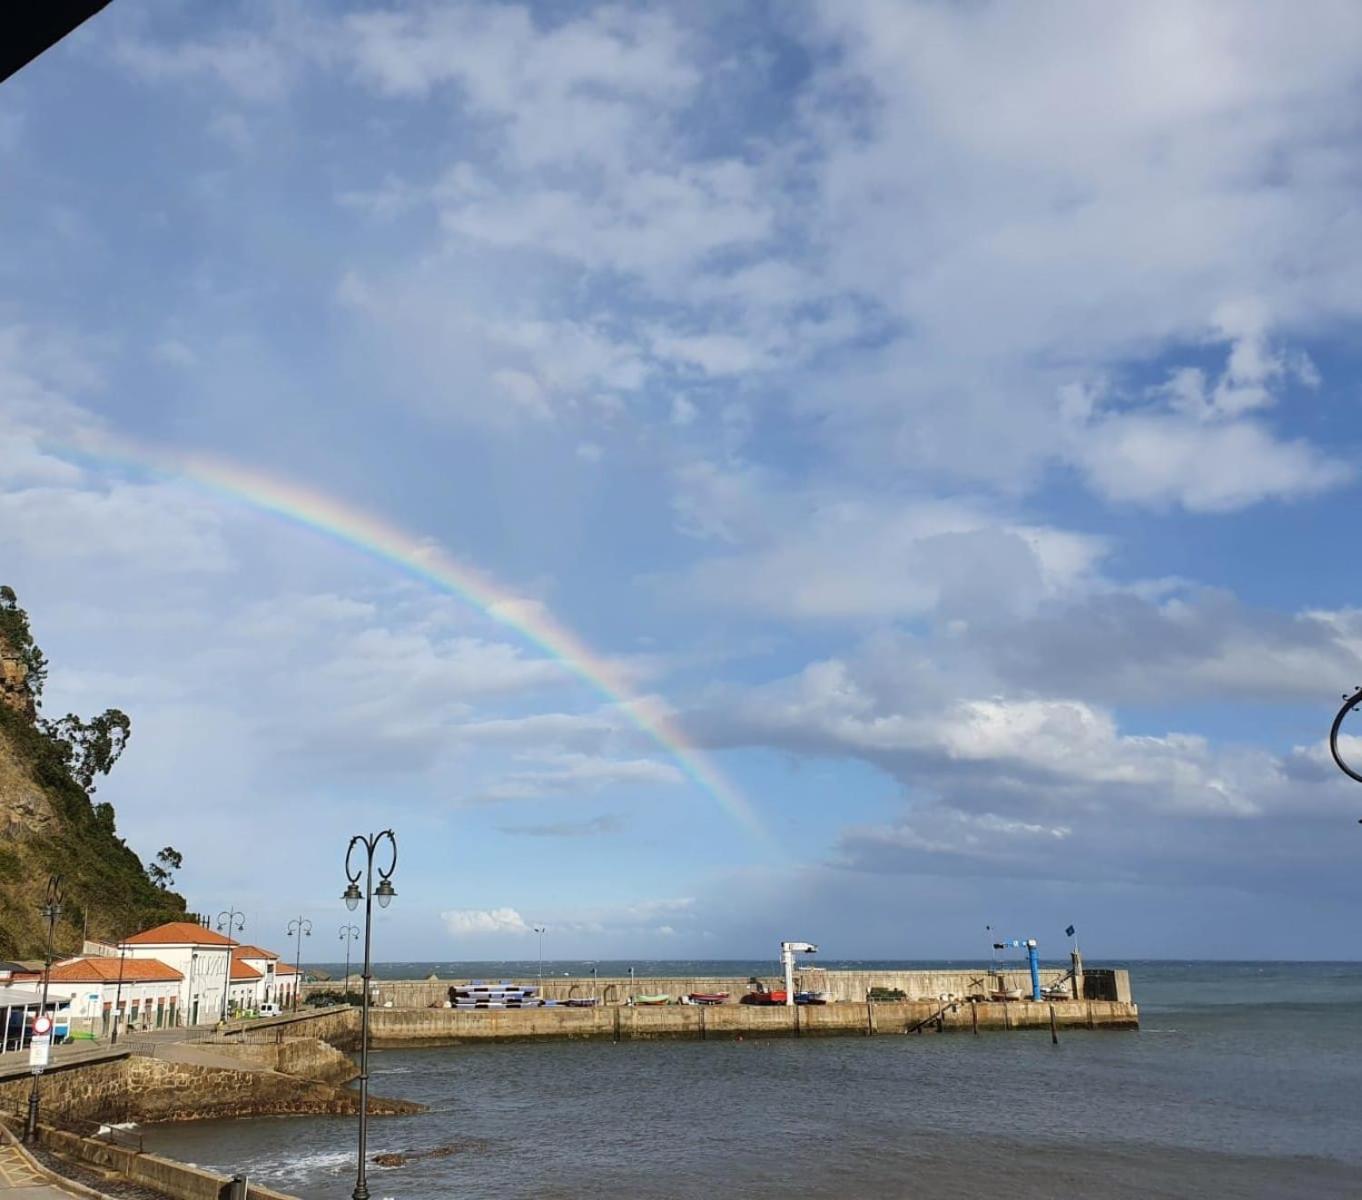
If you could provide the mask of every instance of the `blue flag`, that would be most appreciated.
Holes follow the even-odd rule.
[[[1069,925],[1066,929],[1066,936],[1073,937],[1075,933],[1075,928],[1073,925]]]

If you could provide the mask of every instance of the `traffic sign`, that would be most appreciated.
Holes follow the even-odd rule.
[[[30,1041],[30,1055],[29,1062],[30,1068],[40,1070],[48,1065],[50,1048],[50,1033],[35,1034]]]
[[[40,1014],[33,1020],[33,1033],[35,1037],[43,1035],[50,1035],[52,1028],[52,1018],[44,1014]]]

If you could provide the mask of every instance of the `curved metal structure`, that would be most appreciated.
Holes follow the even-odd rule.
[[[1345,695],[1343,704],[1335,717],[1330,730],[1329,741],[1330,752],[1336,764],[1342,772],[1357,782],[1362,783],[1362,774],[1348,765],[1343,758],[1338,747],[1338,740],[1342,722],[1348,713],[1355,710],[1362,702],[1362,688],[1350,695]]]

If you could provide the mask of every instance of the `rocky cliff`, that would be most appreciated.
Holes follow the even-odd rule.
[[[37,958],[45,952],[46,926],[40,911],[51,874],[62,876],[63,912],[56,929],[55,946],[58,953],[78,953],[85,932],[92,938],[113,938],[147,925],[184,915],[185,904],[181,896],[153,884],[138,856],[117,836],[112,807],[93,803],[89,791],[73,776],[69,725],[66,742],[37,717],[45,662],[29,634],[27,618],[8,589],[0,589],[0,958]],[[35,663],[40,673],[36,684],[32,676]]]

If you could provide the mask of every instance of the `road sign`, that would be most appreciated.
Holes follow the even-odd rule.
[[[52,1028],[52,1019],[48,1016],[44,1014],[40,1014],[33,1020],[33,1033],[35,1037],[43,1035],[50,1035]]]
[[[50,1046],[50,1033],[35,1033],[30,1042],[30,1055],[29,1062],[30,1068],[40,1070],[48,1065]]]

